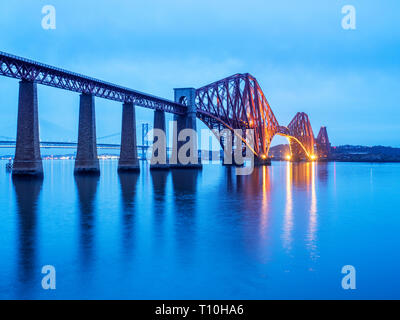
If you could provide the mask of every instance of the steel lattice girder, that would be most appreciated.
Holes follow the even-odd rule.
[[[265,96],[256,79],[249,74],[237,74],[213,83],[196,90],[196,96],[197,116],[211,129],[220,130],[224,128],[245,130],[254,129],[254,150],[257,156],[267,155],[272,140],[276,133],[294,138],[299,142],[309,155],[314,153],[315,140],[308,116],[304,113],[298,113],[287,128],[280,126]],[[81,93],[91,94],[97,97],[123,102],[131,102],[139,106],[181,115],[186,114],[188,108],[181,104],[110,83],[78,74],[23,58],[0,52],[0,75],[23,80],[30,81],[49,86]],[[330,145],[327,132],[321,130],[316,144],[329,153]]]
[[[318,156],[322,158],[326,158],[329,156],[331,148],[331,146],[327,132],[327,131],[326,127],[321,127],[318,135],[316,140],[316,144],[318,152]]]
[[[287,127],[289,131],[291,136],[296,138],[302,145],[305,149],[308,154],[307,156],[310,156],[314,154],[315,140],[313,132],[309,118],[307,114],[303,112],[298,112]],[[302,153],[301,148],[296,147],[297,151],[296,153]],[[294,146],[299,142],[291,141]]]
[[[23,80],[30,81],[49,86],[76,92],[90,94],[101,98],[123,102],[133,102],[135,105],[181,115],[186,113],[186,107],[180,104],[164,99],[137,91],[92,78],[40,63],[1,52],[0,53],[0,75]]]
[[[321,127],[318,135],[316,140],[318,144],[330,145],[330,143],[326,128],[327,127]]]
[[[279,125],[266,98],[261,89],[256,79],[249,74],[236,74],[232,76],[203,87],[196,90],[196,94],[197,116],[211,129],[216,129],[220,130],[224,127],[231,130],[236,129],[254,129],[254,150],[258,156],[267,155],[269,147],[273,137],[278,131]]]

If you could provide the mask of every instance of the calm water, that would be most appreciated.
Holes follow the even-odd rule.
[[[70,298],[195,299],[342,298],[400,298],[400,209],[400,164],[359,164],[355,163],[303,164],[273,163],[272,167],[259,168],[250,176],[236,176],[234,170],[216,165],[205,165],[203,171],[150,172],[145,168],[140,175],[118,175],[116,161],[102,161],[102,176],[73,178],[73,161],[44,161],[45,177],[43,181],[13,180],[5,170],[5,162],[0,162],[0,298],[47,298],[51,299]],[[47,292],[41,288],[41,268],[45,265],[54,265],[57,271],[57,290]],[[341,288],[341,267],[350,264],[357,269],[357,291],[346,291]]]

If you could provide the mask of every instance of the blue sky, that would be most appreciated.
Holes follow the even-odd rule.
[[[327,125],[331,141],[334,145],[351,144],[400,146],[400,21],[398,17],[400,4],[398,0],[294,1],[229,0],[197,1],[183,0],[111,1],[17,0],[3,4],[0,13],[0,50],[102,79],[142,91],[172,99],[174,87],[199,87],[235,73],[249,72],[257,78],[279,122],[285,126],[299,110],[309,114],[316,135],[321,125]],[[57,89],[39,86],[39,114],[42,140],[75,141],[77,136],[79,95]],[[0,78],[0,136],[15,137],[18,94],[18,82],[13,79]],[[98,137],[120,132],[121,108],[119,103],[96,99]],[[341,8],[349,3],[356,8],[357,30],[344,30],[341,26],[342,17]],[[56,8],[57,30],[45,30],[41,28],[42,7],[49,4]],[[152,122],[152,111],[138,108],[137,113],[138,126],[142,122]],[[282,141],[276,138],[275,144]]]

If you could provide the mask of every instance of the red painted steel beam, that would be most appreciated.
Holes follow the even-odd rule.
[[[330,158],[329,157],[331,150],[331,143],[330,143],[326,127],[321,127],[318,135],[316,140],[316,144],[319,158],[324,159]]]
[[[296,141],[291,139],[290,144],[292,155],[295,158],[299,159],[314,156],[315,140],[313,132],[309,118],[307,114],[299,111],[287,127],[291,136],[297,139]],[[304,148],[308,154],[308,155],[304,153]],[[301,142],[302,146],[299,145]]]
[[[277,134],[288,137],[294,158],[305,159],[312,159],[315,155],[315,148],[316,142],[308,115],[304,113],[298,113],[287,127],[280,126],[265,96],[256,79],[249,74],[236,74],[226,78],[215,82],[200,88],[196,90],[197,117],[201,120],[211,129],[221,130],[221,128],[236,129],[254,129],[255,135],[255,144],[254,148],[257,156],[267,155],[273,137]],[[324,139],[325,135],[320,140]]]
[[[232,76],[218,81],[198,89],[196,91],[197,116],[211,129],[220,129],[221,126],[230,129],[253,129],[255,132],[254,150],[258,156],[267,155],[271,141],[274,136],[278,131],[279,125],[265,96],[256,79],[249,74],[236,74]]]

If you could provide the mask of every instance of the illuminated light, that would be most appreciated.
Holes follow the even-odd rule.
[[[264,160],[268,157],[264,154],[260,156],[262,157],[261,158]]]
[[[310,156],[311,160],[316,160],[317,158],[317,156],[313,154]]]
[[[290,161],[291,159],[291,155],[287,155],[286,158],[286,160]]]

